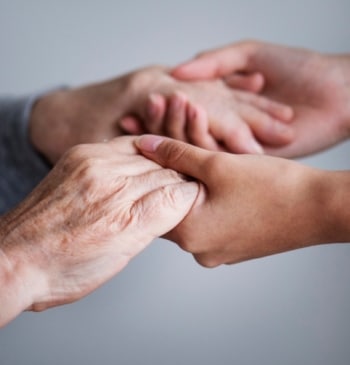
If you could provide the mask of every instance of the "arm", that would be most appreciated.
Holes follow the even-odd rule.
[[[48,172],[50,168],[46,162],[35,150],[28,137],[28,125],[30,113],[33,104],[39,96],[35,95],[30,97],[14,98],[9,97],[0,99],[0,189],[1,193],[0,200],[0,214],[16,204],[24,198],[38,183]]]
[[[127,113],[131,113],[141,118],[145,117],[145,101],[154,83],[167,84],[168,77],[163,69],[159,68],[157,73],[149,69],[131,73],[107,81],[76,88],[55,90],[44,94],[21,98],[0,98],[0,215],[17,204],[44,178],[51,168],[70,147],[83,143],[96,143],[112,139],[122,134],[118,125],[119,119]]]
[[[342,242],[350,242],[350,212],[348,208],[350,201],[350,172],[328,172],[307,167],[292,161],[267,156],[245,156],[231,155],[221,152],[210,152],[176,141],[153,136],[144,136],[136,143],[145,156],[168,168],[171,168],[198,180],[201,184],[200,194],[186,219],[167,236],[193,254],[199,263],[210,267],[225,263],[233,263],[323,243]]]
[[[292,126],[294,130],[295,138],[290,144],[280,147],[267,149],[267,153],[285,157],[296,157],[320,151],[346,139],[350,137],[350,55],[329,55],[302,49],[281,46],[255,41],[247,41],[234,44],[200,54],[197,58],[180,66],[173,71],[173,75],[182,80],[200,80],[218,78],[223,78],[228,85],[252,91],[289,105],[293,108],[295,117]]]
[[[90,293],[123,269],[133,257],[143,250],[154,239],[170,230],[183,219],[192,205],[198,192],[198,184],[186,181],[173,171],[165,169],[137,154],[131,138],[119,138],[108,143],[78,146],[70,150],[31,194],[15,209],[0,218],[0,326],[4,325],[24,310],[40,311],[55,306],[75,301]]]

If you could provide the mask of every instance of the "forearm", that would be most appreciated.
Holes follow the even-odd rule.
[[[46,95],[37,102],[33,109],[29,125],[29,132],[30,138],[35,148],[51,162],[56,163],[68,149],[76,145],[86,143],[100,143],[122,135],[117,123],[120,118],[127,113],[132,96],[128,91],[130,87],[127,77],[119,77],[110,81],[75,88],[58,90]]]
[[[49,167],[34,148],[28,137],[28,122],[32,106],[36,99],[36,95],[31,97],[15,98],[1,98],[0,101],[0,196],[0,215],[11,208],[24,198],[38,183],[49,171]]]

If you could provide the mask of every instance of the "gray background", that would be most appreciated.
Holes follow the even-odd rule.
[[[0,331],[0,365],[82,364],[257,364],[345,364],[350,364],[350,287],[350,245],[331,245],[312,248],[213,270],[201,268],[174,244],[159,240],[139,256],[117,277],[96,292],[80,302],[38,314],[26,313]],[[169,1],[108,1],[68,0],[54,1],[0,0],[0,47],[1,51],[0,92],[26,93],[65,83],[74,85],[109,77],[149,63],[173,64],[189,57],[198,51],[239,39],[252,37],[293,45],[299,45],[325,51],[350,51],[350,0],[315,0]],[[305,163],[330,169],[349,169],[350,144],[346,143],[330,152],[307,159]]]

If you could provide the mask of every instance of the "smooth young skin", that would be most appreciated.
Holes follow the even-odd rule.
[[[245,41],[202,53],[193,60],[179,66],[171,74],[181,80],[201,80],[224,79],[228,85],[251,91],[289,105],[294,109],[294,121],[292,125],[296,136],[290,144],[277,148],[267,149],[267,153],[284,157],[297,157],[320,151],[348,138],[350,134],[350,55],[328,55],[306,50],[281,46],[255,41]]]
[[[167,168],[173,169],[189,176],[201,183],[200,192],[194,206],[184,220],[172,231],[167,236],[185,250],[191,253],[200,264],[208,267],[237,262],[322,243],[345,242],[350,241],[350,213],[348,207],[350,203],[350,172],[328,172],[309,168],[295,162],[274,157],[247,155],[234,155],[221,152],[211,152],[174,140],[149,135],[140,137],[136,143],[141,152],[150,159]]]
[[[184,141],[212,150],[224,150],[236,153],[252,153],[259,154],[263,153],[263,145],[280,146],[290,143],[293,139],[293,131],[289,124],[293,119],[293,110],[288,106],[249,92],[229,89],[222,80],[207,82],[201,82],[189,83],[179,82],[168,76],[167,82],[159,83],[154,83],[153,91],[148,100],[147,114],[142,120],[130,116],[121,121],[121,127],[130,134],[141,134],[145,132],[167,136]],[[155,80],[159,79],[156,74],[152,77],[151,73],[149,76]],[[187,123],[188,119],[192,123]],[[203,134],[207,138],[202,138]]]
[[[24,310],[40,311],[55,306],[75,301],[90,293],[124,268],[132,258],[145,248],[153,239],[164,234],[173,228],[183,219],[190,209],[198,193],[198,183],[185,181],[176,172],[166,169],[136,153],[132,137],[122,137],[107,143],[88,145],[81,145],[69,150],[50,173],[25,201],[12,211],[0,218],[0,326],[4,325]]]

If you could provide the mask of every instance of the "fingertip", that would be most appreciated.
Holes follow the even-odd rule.
[[[175,93],[171,95],[170,99],[169,106],[173,111],[177,111],[182,110],[182,109],[185,105],[187,101],[187,96],[183,93],[179,91],[176,91]]]
[[[139,121],[136,117],[129,116],[125,116],[127,117],[122,118],[119,123],[119,126],[127,133],[135,135],[140,134],[143,132],[143,129],[140,122]]]
[[[163,116],[165,112],[165,108],[166,102],[165,97],[159,94],[154,93],[149,95],[148,100],[146,113],[148,117],[152,120],[157,120],[162,119]]]
[[[251,77],[251,83],[252,91],[256,93],[257,93],[261,92],[265,85],[265,79],[262,73],[258,72],[255,72]]]
[[[228,150],[233,153],[246,154],[251,154],[262,155],[264,154],[264,150],[262,146],[255,138],[251,131],[243,125],[242,125],[240,129],[232,132],[232,133],[227,132],[225,135],[224,142]]]
[[[260,143],[259,144],[255,138],[253,138],[248,141],[247,142],[244,147],[242,148],[246,150],[245,153],[253,154],[258,155],[262,155],[264,154],[264,150]]]
[[[294,109],[291,107],[286,105],[284,108],[283,117],[284,115],[284,120],[287,121],[292,121],[294,117]]]
[[[215,60],[210,59],[198,58],[185,63],[181,64],[171,71],[171,75],[176,78],[182,80],[201,80],[210,79],[221,76],[219,73],[220,70],[218,68],[219,66]]]
[[[225,80],[226,84],[232,88],[245,90],[254,93],[260,93],[264,87],[265,85],[265,79],[263,75],[259,72],[256,72],[252,74],[234,74],[226,77]]]
[[[191,72],[192,66],[191,67],[192,61],[188,61],[177,66],[173,69],[172,69],[170,73],[174,78],[181,79],[185,79],[191,76]]]
[[[143,135],[135,140],[135,144],[138,149],[144,152],[153,153],[157,150],[158,146],[164,141],[164,137],[155,135]]]

